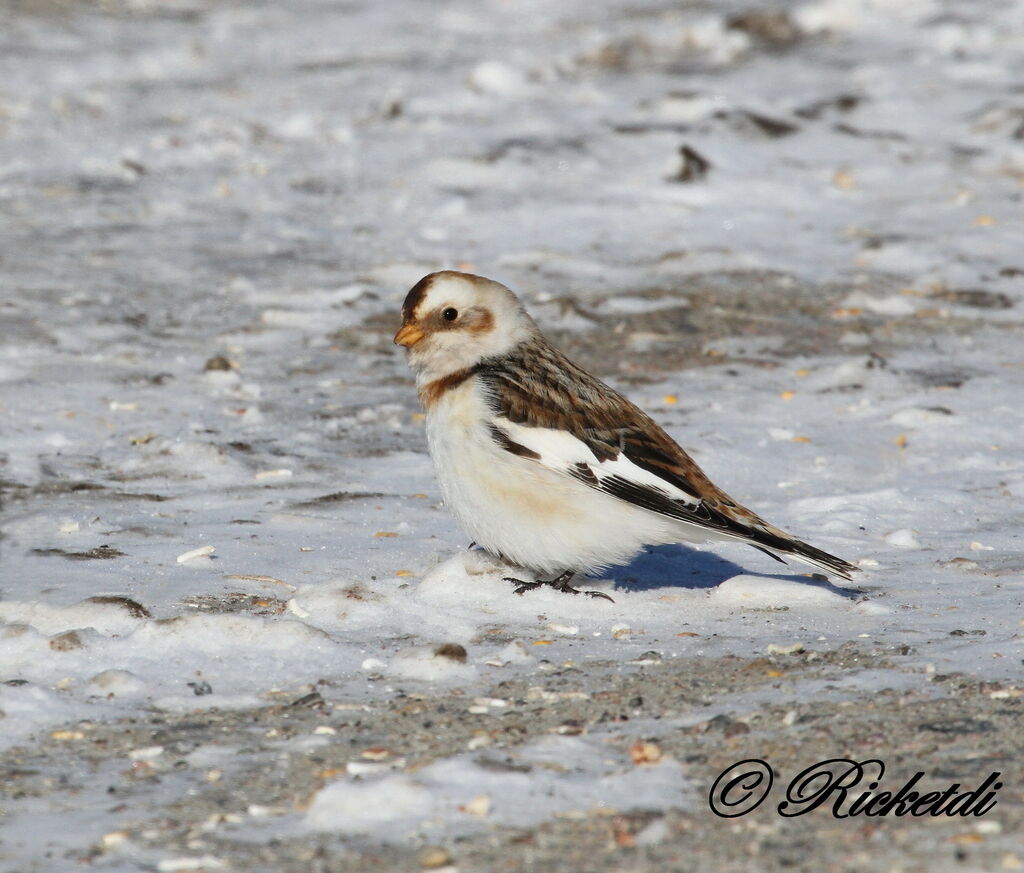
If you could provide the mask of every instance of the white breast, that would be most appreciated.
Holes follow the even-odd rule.
[[[502,449],[493,439],[488,426],[493,417],[475,379],[470,379],[441,396],[427,412],[427,439],[445,502],[471,538],[486,549],[539,574],[557,574],[565,570],[597,569],[627,561],[648,544],[676,542],[683,537],[678,523],[599,492],[569,476]]]

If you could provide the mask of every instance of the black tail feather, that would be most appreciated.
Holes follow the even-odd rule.
[[[752,546],[770,555],[781,562],[787,563],[780,555],[795,558],[827,571],[848,580],[852,580],[852,573],[860,571],[858,567],[840,558],[792,537],[781,530],[758,520],[760,524],[744,524],[719,512],[715,512],[716,518],[721,519],[724,532],[742,539]]]
[[[750,542],[751,547],[767,555],[780,563],[786,564],[787,562],[776,554],[768,549]]]
[[[838,557],[798,540],[787,540],[769,534],[767,538],[757,537],[759,543],[764,543],[770,549],[774,549],[785,555],[799,559],[833,573],[847,580],[852,580],[852,573],[860,571],[858,567]],[[765,540],[770,538],[772,542],[766,544]]]

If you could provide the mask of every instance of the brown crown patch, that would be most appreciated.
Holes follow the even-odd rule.
[[[417,308],[423,300],[438,274],[436,272],[427,275],[417,282],[409,291],[403,303],[402,310],[403,321],[407,322],[412,319]]]

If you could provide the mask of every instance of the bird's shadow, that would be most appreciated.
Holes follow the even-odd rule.
[[[715,588],[726,580],[738,575],[761,576],[770,579],[791,581],[825,590],[851,600],[861,597],[864,592],[856,588],[839,587],[824,579],[803,575],[798,572],[771,574],[756,571],[723,558],[712,552],[699,551],[679,545],[650,546],[629,564],[610,568],[599,577],[613,582],[616,589],[639,591],[670,587],[698,590]]]

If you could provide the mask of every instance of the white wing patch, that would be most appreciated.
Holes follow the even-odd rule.
[[[600,461],[586,444],[566,431],[520,425],[503,418],[493,418],[491,423],[515,443],[540,456],[536,462],[556,472],[580,478],[581,466],[593,473],[598,487],[611,480],[619,480],[641,489],[650,489],[670,500],[680,502],[686,509],[696,509],[702,500],[634,463],[621,452],[615,459]]]

